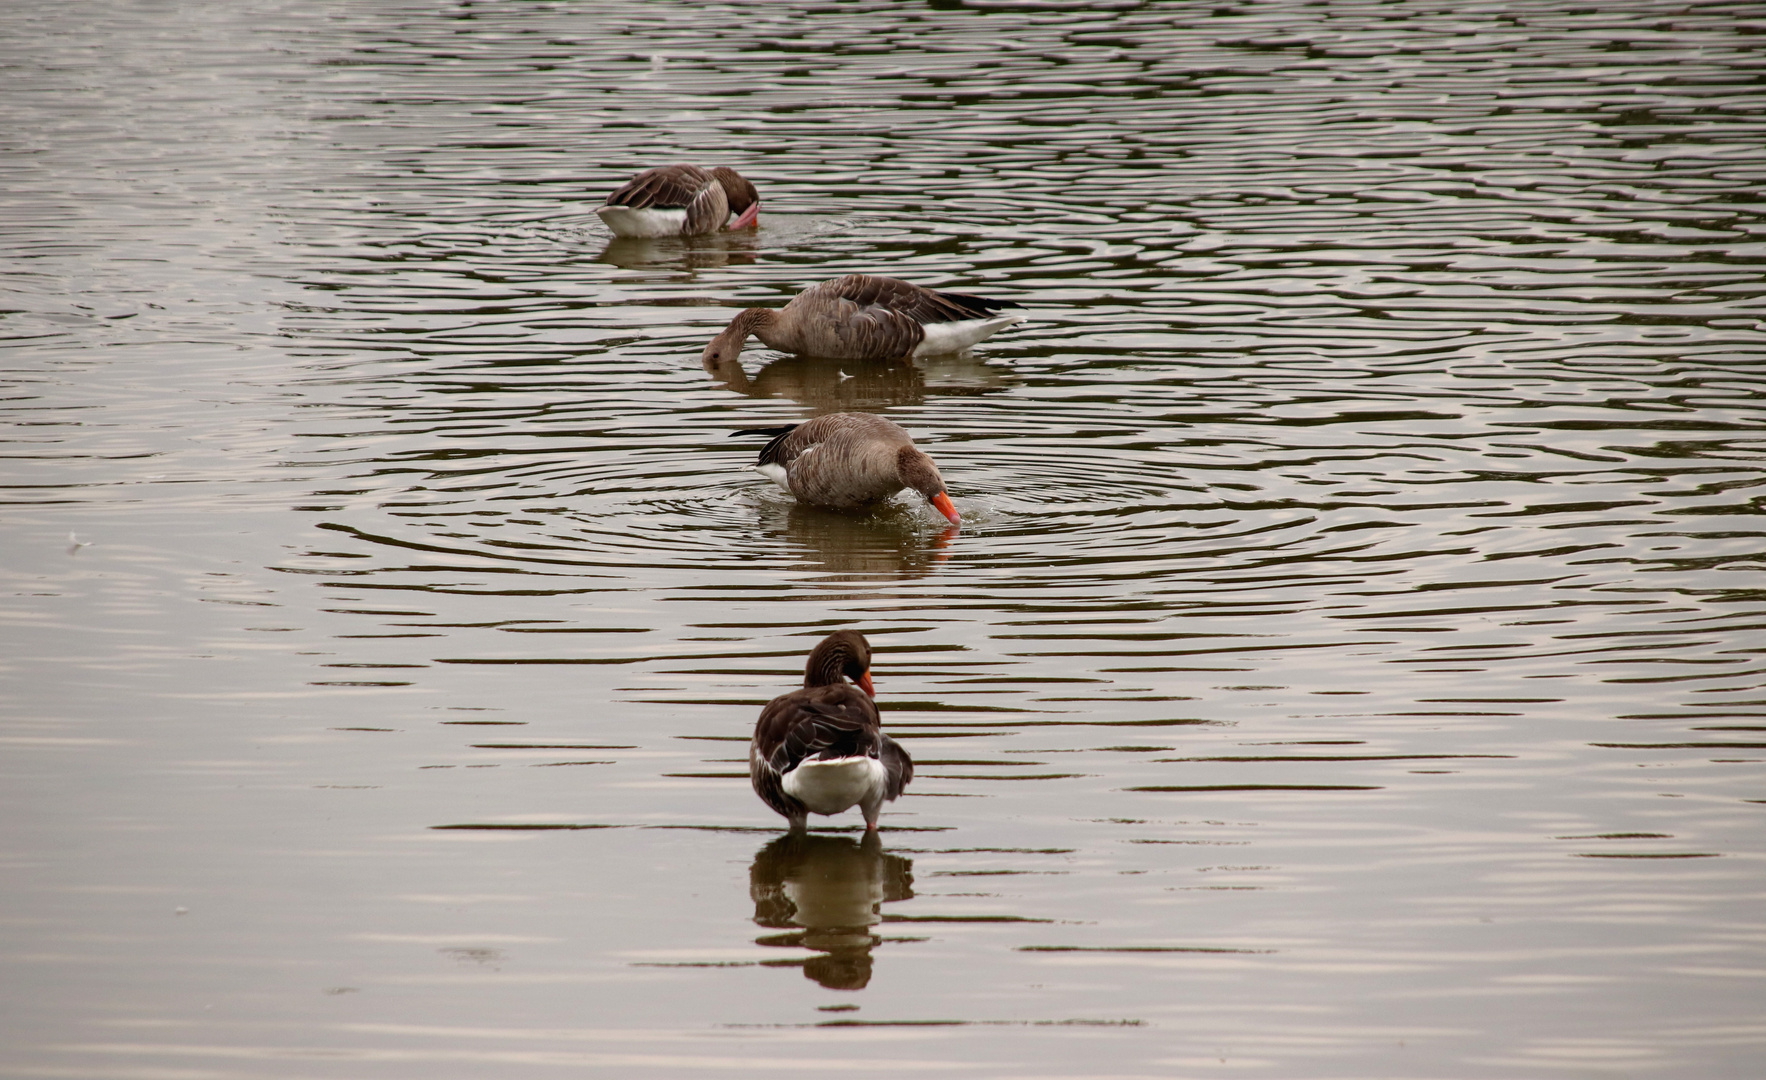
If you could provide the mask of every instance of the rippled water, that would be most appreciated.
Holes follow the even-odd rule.
[[[16,5],[0,10],[5,553],[0,1076],[129,1077],[927,1074],[1038,1076],[1755,1076],[1766,1047],[1766,524],[1766,336],[1760,9],[1740,4],[1107,3],[563,4]],[[794,841],[747,789],[743,747],[760,704],[795,684],[812,642],[839,625],[871,636],[885,724],[917,758],[916,783],[863,844],[848,820]],[[739,370],[702,370],[697,353],[734,311],[858,269],[1021,303],[1032,320],[963,355],[898,366],[818,363],[749,348]],[[755,450],[727,433],[840,409],[886,412],[936,457],[964,519],[960,533],[908,497],[869,517],[809,510],[742,469]],[[591,208],[635,169],[675,160],[737,165],[764,194],[759,233],[683,242],[611,242]]]

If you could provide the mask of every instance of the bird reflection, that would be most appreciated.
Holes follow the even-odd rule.
[[[786,397],[825,412],[919,403],[925,399],[924,374],[911,362],[903,360],[885,361],[839,361],[790,354],[766,364],[751,379],[738,359],[720,362],[707,360],[703,363],[710,377],[736,393],[754,397]]]
[[[880,904],[912,898],[911,860],[885,852],[875,832],[860,838],[794,832],[777,838],[758,851],[749,873],[757,925],[787,932],[763,935],[755,940],[762,946],[805,948],[820,953],[803,964],[805,976],[830,989],[858,990],[868,985],[872,971],[872,949],[882,941],[871,929],[882,921]]]
[[[809,406],[818,412],[869,411],[895,405],[919,404],[928,396],[982,394],[1004,386],[1010,380],[1008,371],[987,365],[970,353],[918,360],[859,361],[785,355],[766,364],[750,377],[739,359],[721,362],[705,361],[704,366],[711,378],[735,393],[753,397],[785,397]]]
[[[630,270],[668,270],[687,271],[753,263],[758,251],[758,240],[751,229],[736,233],[722,232],[701,236],[652,239],[613,238],[597,257],[597,261]]]
[[[929,515],[920,508],[890,501],[872,509],[847,511],[816,507],[794,502],[766,501],[760,509],[760,527],[764,536],[788,540],[790,549],[805,559],[807,571],[820,575],[819,583],[864,581],[880,578],[909,579],[925,576],[949,559],[959,528],[947,525],[928,535]]]

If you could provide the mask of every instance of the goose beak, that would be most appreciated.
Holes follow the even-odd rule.
[[[761,204],[757,201],[752,203],[733,221],[726,227],[731,231],[743,229],[757,224]]]
[[[930,503],[954,525],[960,524],[960,515],[946,492],[941,491],[930,499]]]
[[[855,680],[857,686],[874,699],[875,693],[868,669]]]

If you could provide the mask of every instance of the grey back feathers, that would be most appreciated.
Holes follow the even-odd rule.
[[[833,359],[868,360],[904,359],[927,352],[953,352],[969,346],[1023,317],[1000,313],[1018,305],[964,294],[941,293],[897,279],[876,275],[854,274],[818,283],[798,294],[783,309],[751,308],[740,311],[702,353],[702,362],[721,365],[737,358],[749,336],[758,337],[766,346],[784,351]]]
[[[758,468],[775,466],[783,470],[783,485],[802,502],[834,508],[854,508],[873,504],[911,486],[930,499],[944,490],[942,478],[929,457],[914,447],[912,437],[898,425],[882,417],[863,413],[834,413],[780,429],[746,429],[741,433],[766,434],[772,437],[759,454]]]

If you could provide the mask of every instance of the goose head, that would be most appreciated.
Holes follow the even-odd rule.
[[[738,313],[722,331],[703,350],[701,359],[706,371],[717,371],[736,361],[740,356],[746,341],[753,333],[757,325],[773,320],[777,315],[773,310],[764,308],[749,308]]]
[[[897,453],[897,472],[904,485],[919,492],[944,516],[954,525],[960,524],[960,516],[949,497],[943,480],[936,466],[928,455],[911,445],[905,445]]]
[[[719,165],[710,171],[724,189],[730,210],[737,217],[726,226],[730,230],[738,230],[757,224],[760,205],[759,193],[752,183],[731,168]]]
[[[849,679],[868,695],[874,697],[874,689],[869,676],[870,650],[866,637],[855,631],[838,631],[823,639],[810,654],[805,669],[805,687],[813,687],[831,685],[841,682],[843,678]]]

